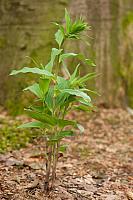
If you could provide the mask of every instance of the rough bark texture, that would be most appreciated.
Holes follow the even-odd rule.
[[[91,34],[94,39],[92,41],[92,49],[87,49],[89,55],[95,59],[97,64],[96,71],[101,73],[101,77],[96,79],[96,85],[99,91],[103,95],[100,98],[103,102],[110,106],[129,106],[133,107],[133,93],[131,88],[133,88],[133,83],[132,79],[133,69],[132,57],[131,53],[133,49],[133,45],[131,41],[133,41],[133,33],[132,35],[133,27],[133,14],[132,10],[133,6],[133,0],[94,0],[79,0],[75,1],[73,0],[70,6],[72,14],[75,16],[79,14],[83,15],[88,22],[92,27],[92,31],[88,33]],[[80,49],[84,51],[81,44],[78,44]],[[125,23],[127,27],[123,27]]]
[[[100,99],[107,104],[115,106],[118,105],[127,105],[133,107],[133,81],[132,77],[133,69],[132,57],[133,43],[131,42],[133,37],[132,30],[133,32],[133,16],[132,12],[133,4],[133,0],[71,0],[69,8],[70,8],[72,15],[82,14],[84,17],[92,27],[92,29],[89,33],[94,39],[90,39],[91,47],[85,49],[81,43],[76,45],[77,48],[96,60],[97,66],[95,70],[103,75],[96,79],[96,85],[102,96]],[[29,65],[33,67],[33,63],[24,56],[30,56],[44,63],[47,62],[51,47],[54,45],[52,41],[55,29],[53,24],[49,22],[54,20],[59,21],[62,19],[64,12],[64,7],[67,7],[68,0],[23,0],[0,0],[0,14],[1,18],[0,23],[0,86],[1,89],[0,94],[0,104],[11,109],[15,113],[21,111],[23,106],[27,103],[27,99],[21,91],[25,86],[27,77],[23,76],[20,78],[9,77],[8,75],[12,68],[17,68]],[[30,82],[30,77],[28,79]]]
[[[13,68],[20,68],[29,65],[33,65],[30,59],[25,58],[25,56],[29,56],[36,59],[43,63],[47,62],[51,47],[54,45],[52,41],[54,36],[55,26],[51,23],[53,20],[57,21],[61,20],[64,14],[64,7],[67,7],[68,0],[21,0],[0,0],[0,14],[1,18],[0,23],[0,89],[1,87],[0,96],[0,104],[1,104],[11,109],[14,113],[21,111],[23,106],[21,105],[26,103],[27,99],[21,92],[25,85],[25,76],[19,78],[9,77],[8,75]]]

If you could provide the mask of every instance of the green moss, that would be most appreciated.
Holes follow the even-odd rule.
[[[133,11],[132,13],[131,11],[127,13],[126,16],[123,17],[122,24],[123,30],[126,30],[128,26],[132,23],[133,23]]]
[[[121,21],[122,26],[123,40],[124,40],[126,51],[125,49],[124,60],[123,58],[122,63],[121,74],[126,84],[126,89],[127,99],[128,107],[129,105],[132,109],[133,107],[133,76],[132,78],[133,70],[133,38],[132,31],[131,31],[133,28],[133,12],[128,12],[122,19],[122,23]],[[126,65],[126,69],[125,67]]]
[[[129,106],[133,107],[133,85],[132,76],[133,72],[132,53],[132,46],[131,48],[132,43],[131,41],[129,45],[129,35],[128,37],[129,32],[128,28],[131,23],[133,23],[133,12],[128,12],[128,14],[125,10],[125,16],[123,12],[124,17],[121,18],[121,23],[119,22],[120,18],[119,13],[119,4],[117,7],[115,4],[115,0],[112,0],[110,9],[111,11],[111,16],[113,16],[111,31],[110,40],[111,38],[110,46],[111,44],[111,60],[112,66],[114,69],[114,79],[116,84],[112,87],[114,87],[114,96],[116,93],[118,88],[122,87],[124,86],[125,92],[126,95],[128,100],[127,101],[128,106]],[[123,49],[120,49],[121,44],[121,42],[124,47]],[[123,35],[123,39],[122,37],[119,37]]]
[[[42,134],[36,130],[37,131],[17,129],[17,126],[22,123],[24,122],[20,121],[17,121],[12,119],[8,117],[7,118],[1,119],[0,120],[1,129],[0,130],[0,153],[4,153],[6,151],[10,151],[15,149],[19,149],[26,146],[29,143],[33,141],[33,139]]]
[[[5,47],[7,43],[5,38],[4,37],[0,37],[0,48],[4,48]]]

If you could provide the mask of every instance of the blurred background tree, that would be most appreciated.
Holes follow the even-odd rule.
[[[133,0],[61,0],[11,0],[0,0],[0,12],[1,16],[0,25],[0,86],[1,89],[0,94],[0,104],[9,110],[13,114],[21,113],[24,106],[30,98],[24,95],[21,91],[25,86],[25,75],[21,76],[19,80],[8,76],[12,68],[19,68],[25,66],[34,66],[33,62],[24,56],[29,56],[40,62],[46,64],[50,54],[50,49],[55,45],[52,41],[56,27],[52,23],[52,21],[61,22],[64,14],[64,8],[66,7],[70,12],[72,16],[82,15],[91,27],[92,30],[88,32],[90,45],[83,49],[82,43],[75,44],[75,50],[79,49],[86,55],[96,61],[96,71],[101,74],[92,85],[96,85],[97,89],[101,94],[100,103],[110,107],[115,106],[133,107],[133,62],[132,58],[133,46]],[[84,68],[84,73],[88,70],[85,66]]]

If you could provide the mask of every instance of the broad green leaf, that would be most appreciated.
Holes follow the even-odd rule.
[[[67,81],[65,78],[58,76],[57,79],[57,89],[64,89],[69,88],[70,84],[68,79]]]
[[[27,109],[29,109],[35,112],[40,112],[41,113],[45,112],[46,108],[47,107],[41,106],[31,106]]]
[[[29,110],[26,110],[26,111],[31,118],[32,116],[32,118],[42,122],[44,123],[48,123],[48,125],[52,125],[52,126],[56,125],[57,121],[56,118],[55,118],[52,116],[45,113],[41,113],[35,112],[31,110],[27,109]]]
[[[63,105],[68,96],[68,94],[64,93],[60,93],[60,94],[56,96],[55,103],[55,108],[59,108],[58,107]]]
[[[44,75],[51,77],[55,76],[54,75],[48,71],[44,69],[34,68],[25,67],[19,70],[14,70],[9,74],[12,75],[16,75],[20,73],[31,73],[35,74]]]
[[[40,85],[36,83],[24,89],[24,91],[28,90],[32,92],[34,94],[41,99],[43,99],[43,93],[39,86]]]
[[[94,105],[89,102],[81,98],[78,98],[77,101],[84,105],[91,107],[94,107],[92,106]]]
[[[31,122],[20,125],[18,128],[49,128],[49,126],[48,125],[38,121],[33,121],[35,122]]]
[[[42,91],[43,91],[43,95],[45,95],[47,93],[51,79],[45,78],[41,78],[39,81],[39,85]]]
[[[60,47],[63,41],[64,37],[64,35],[60,29],[55,33],[55,39],[59,46]]]
[[[73,131],[67,130],[69,131],[61,131],[56,135],[57,139],[61,139],[67,137],[73,136],[74,135]]]
[[[66,33],[68,34],[70,30],[71,24],[71,20],[69,15],[67,9],[65,9],[65,14],[66,28]]]
[[[92,107],[89,107],[85,105],[78,105],[80,106],[75,106],[73,107],[77,110],[79,110],[87,112],[91,112],[92,111]],[[90,110],[90,108],[91,108],[91,109]]]
[[[91,90],[84,88],[82,88],[81,91],[84,91],[92,93],[99,96],[101,95],[96,91]]]
[[[82,97],[84,99],[89,101],[90,103],[91,99],[91,98],[85,93],[77,89],[73,90],[75,89],[63,89],[65,90],[60,90],[65,93],[66,93],[80,97]]]
[[[66,126],[71,125],[75,126],[76,122],[71,120],[57,119],[59,118],[54,117],[51,115],[45,113],[41,113],[35,112],[29,109],[26,110],[26,111],[31,118],[32,116],[32,118],[42,122],[44,123],[48,123],[48,125],[52,125],[53,126],[57,125],[62,128],[64,128]]]
[[[76,124],[76,122],[71,120],[58,119],[58,125],[63,128],[66,126],[70,125],[75,126]]]
[[[60,49],[52,48],[51,56],[51,60],[49,62],[45,67],[46,70],[50,72],[51,72],[53,67],[56,56],[57,56],[61,53],[62,49]]]
[[[59,63],[60,62],[64,61],[64,59],[72,57],[75,57],[79,55],[75,53],[63,53],[65,54],[61,54],[59,59]]]
[[[61,131],[54,135],[50,137],[50,141],[58,141],[66,137],[69,137],[74,135],[73,131],[69,130],[67,131]]]

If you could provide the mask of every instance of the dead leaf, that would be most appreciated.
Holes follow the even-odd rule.
[[[129,200],[133,200],[133,192],[129,190],[126,192],[126,195],[128,199]]]
[[[33,182],[24,187],[26,189],[31,189],[36,188],[39,183],[39,180],[37,179],[36,178]]]

